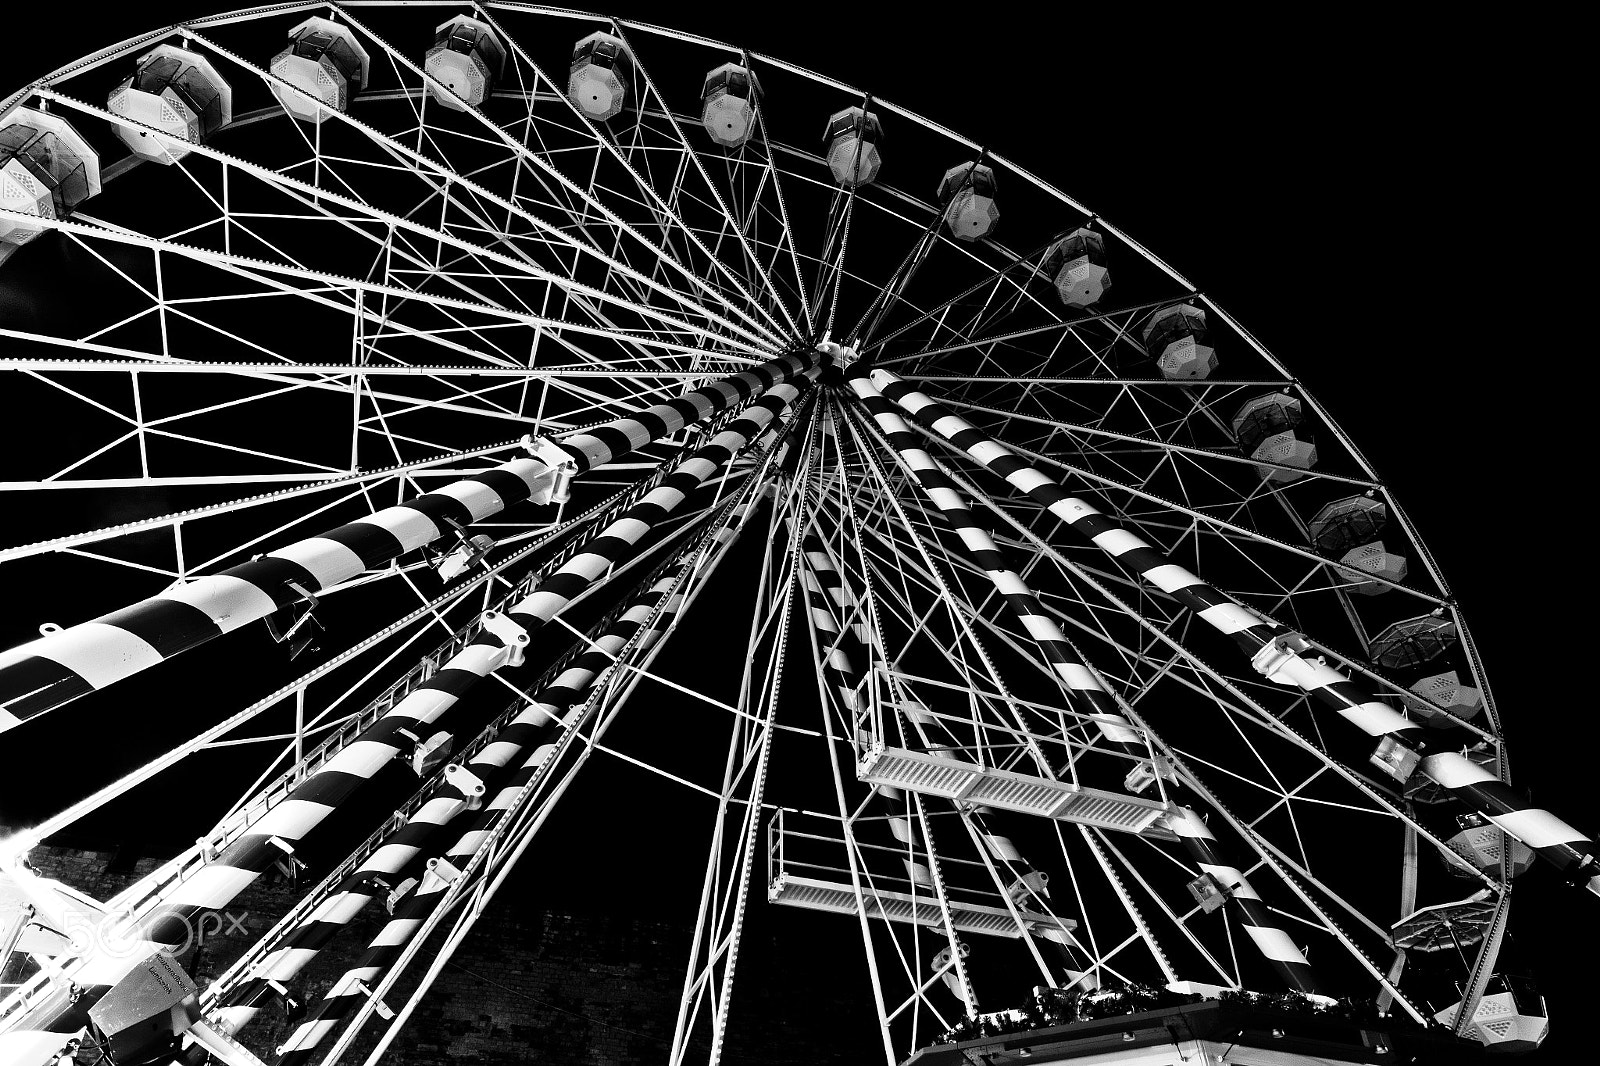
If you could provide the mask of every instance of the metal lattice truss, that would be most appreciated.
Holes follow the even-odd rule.
[[[43,932],[58,910],[150,951],[275,868],[298,874],[303,841],[397,758],[415,770],[414,793],[306,890],[299,904],[199,993],[205,1019],[187,1038],[241,1056],[252,1022],[365,907],[387,906],[392,920],[276,1053],[280,1062],[339,1062],[380,1016],[376,1062],[576,779],[644,771],[703,828],[706,861],[671,1061],[723,1057],[746,922],[767,903],[833,913],[860,935],[889,1063],[975,1013],[1013,1005],[1017,988],[1163,983],[1378,996],[1421,1023],[1437,1008],[1410,981],[1392,926],[1421,907],[1478,891],[1494,917],[1464,982],[1474,1005],[1493,971],[1521,842],[1577,879],[1593,878],[1593,845],[1510,790],[1498,712],[1451,592],[1386,487],[1298,379],[1213,303],[1120,231],[1031,174],[930,122],[791,64],[653,26],[513,3],[397,5],[362,1],[242,10],[165,29],[100,52],[0,102],[0,125],[39,110],[70,123],[99,154],[101,191],[68,213],[0,212],[45,233],[0,266],[0,370],[18,419],[4,453],[14,650],[0,657],[6,743],[60,744],[115,700],[157,701],[197,677],[208,707],[149,725],[164,753],[54,804],[7,844],[4,885],[34,916],[0,915],[19,981],[0,1003],[0,1043],[71,1032],[140,954]],[[18,856],[171,770],[221,761],[249,787],[200,795],[180,825],[197,843],[114,899],[98,901],[30,874]],[[875,144],[825,156],[803,145],[827,115],[854,105],[881,115],[901,167],[982,162],[997,173],[1007,239],[956,240],[941,203],[876,182],[840,183]],[[100,88],[162,42],[204,57],[233,90],[232,122],[214,137],[184,138],[113,109]],[[364,81],[314,123],[284,115],[320,102],[271,64],[290,30],[310,16],[332,18],[371,58]],[[504,63],[479,101],[457,99],[422,59],[436,22],[464,11],[503,45]],[[597,119],[570,89],[567,46],[598,30],[627,50],[620,113]],[[748,139],[729,147],[702,128],[701,74],[731,60],[759,77]],[[1063,303],[1051,258],[1061,234],[1087,225],[1103,237],[1116,286],[1091,305]],[[1219,366],[1168,377],[1152,329],[1177,305],[1202,312]],[[1082,496],[1114,531],[1085,536],[1049,486]],[[672,708],[674,744],[630,725],[646,705]],[[174,156],[164,164],[124,153],[143,137]]]

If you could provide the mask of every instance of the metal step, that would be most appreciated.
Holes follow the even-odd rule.
[[[869,749],[857,768],[859,780],[976,805],[1098,827],[1163,840],[1177,840],[1176,834],[1157,824],[1169,808],[1163,802],[973,764],[962,760],[896,748]]]
[[[851,885],[784,873],[779,873],[769,886],[768,901],[781,905],[851,915],[857,914],[857,897]],[[867,917],[942,927],[943,919],[937,900],[930,896],[879,890],[863,893]],[[951,899],[950,903],[952,923],[958,932],[1018,938],[1024,933],[1007,908]],[[1077,923],[1067,919],[1059,919],[1017,908],[1024,922],[1075,929]]]

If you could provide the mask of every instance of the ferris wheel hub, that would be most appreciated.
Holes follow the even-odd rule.
[[[823,383],[835,385],[841,384],[846,376],[851,372],[851,368],[859,362],[860,358],[856,349],[827,339],[817,344],[816,349],[820,354],[823,367]]]

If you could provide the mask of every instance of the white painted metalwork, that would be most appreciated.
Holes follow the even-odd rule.
[[[104,906],[132,920],[159,910],[474,640],[516,645],[493,680],[524,705],[536,672],[587,627],[571,609],[616,607],[644,574],[678,566],[662,641],[622,645],[503,818],[429,890],[438,906],[317,1059],[339,1061],[387,1003],[379,1059],[577,777],[639,768],[688,811],[684,868],[705,860],[669,1061],[728,1061],[747,920],[766,902],[834,914],[860,938],[887,1063],[1032,984],[1195,981],[1258,989],[1272,979],[1248,949],[1305,951],[1327,985],[1426,1016],[1372,883],[1400,870],[1404,911],[1460,894],[1461,878],[1493,897],[1496,927],[1464,974],[1463,1030],[1486,1000],[1509,905],[1512,865],[1465,867],[1428,791],[1383,779],[1302,691],[1272,684],[1165,590],[1140,581],[940,433],[913,423],[908,433],[946,481],[931,490],[838,376],[874,366],[893,370],[1257,614],[1305,636],[1304,649],[1459,740],[1492,778],[1510,779],[1498,709],[1448,585],[1389,490],[1314,396],[1228,314],[1123,232],[1004,156],[878,98],[785,61],[658,26],[505,0],[468,5],[505,48],[504,68],[470,101],[449,94],[425,54],[460,3],[351,0],[266,6],[202,18],[102,50],[0,100],[0,124],[37,111],[138,154],[99,162],[95,195],[51,211],[0,210],[0,227],[40,231],[0,260],[0,353],[6,397],[54,426],[47,443],[6,427],[4,576],[18,635],[93,618],[418,498],[466,508],[432,542],[315,595],[316,651],[294,663],[254,625],[148,674],[132,727],[154,759],[100,773],[3,846],[2,864],[171,770],[242,782],[181,813],[190,846]],[[650,442],[480,522],[463,482],[525,452],[558,466],[563,435],[625,418],[793,351],[834,364],[749,450],[727,457],[623,560],[584,547],[738,417],[741,404]],[[193,55],[230,87],[231,120],[194,141],[103,94],[157,48]],[[443,759],[416,759],[421,786],[202,995],[209,1016],[438,788],[497,788]],[[272,72],[288,30],[311,17],[332,19],[367,55],[362,86],[312,124],[288,117],[313,97]],[[73,1015],[63,981],[88,981],[103,957],[33,943],[3,914],[26,975],[0,999],[0,1037]],[[1428,616],[1453,625],[1459,643],[1426,671],[1477,695],[1467,716],[1405,670],[1376,665],[1369,643],[1396,619]],[[566,67],[574,41],[601,31],[632,54],[625,107],[600,121],[568,99]],[[957,240],[926,190],[981,161],[1005,229]],[[1053,245],[1083,227],[1105,246],[1110,289],[1066,307],[1042,268]],[[712,139],[700,124],[702,75],[734,58],[760,82],[737,144]],[[1245,408],[1295,410],[1317,456],[1309,470],[1240,449],[1233,417]],[[1175,306],[1207,329],[1207,376],[1170,381],[1142,339]],[[878,116],[887,183],[865,179],[858,143],[833,171],[815,139],[827,118],[854,107]],[[531,634],[503,612],[576,558],[599,561],[568,614]],[[101,732],[117,691],[92,691],[44,722],[0,709],[0,724],[66,745],[79,714]],[[1312,520],[1339,497],[1388,516],[1383,533],[1329,553]],[[1122,723],[1090,708],[1041,650],[1041,617],[1059,629]],[[1202,867],[1177,844],[1181,804],[1193,803],[1235,865]],[[948,522],[952,495],[989,531],[1013,578]],[[489,746],[512,712],[497,711],[454,735],[456,759]],[[1247,883],[1282,924],[1272,943],[1229,902]],[[652,712],[682,723],[676,747],[633,727]],[[1406,565],[1340,564],[1366,548]],[[1186,888],[1221,872],[1210,897],[1211,913]],[[771,113],[811,115],[801,129],[777,128]],[[1039,606],[1018,615],[1018,580]]]

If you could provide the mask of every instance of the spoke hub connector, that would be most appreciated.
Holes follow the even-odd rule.
[[[823,340],[816,345],[816,349],[821,355],[821,362],[823,369],[821,379],[824,384],[834,385],[841,384],[847,376],[854,372],[852,368],[860,361],[856,349],[828,340]]]

